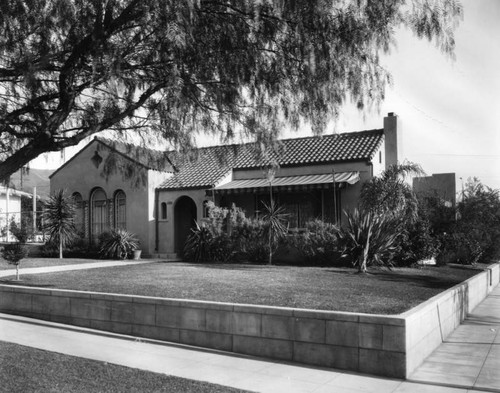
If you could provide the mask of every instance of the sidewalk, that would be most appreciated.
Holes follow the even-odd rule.
[[[432,393],[464,393],[470,390],[409,382],[405,381],[374,377],[334,370],[295,365],[229,354],[151,340],[139,340],[132,337],[108,333],[22,317],[0,314],[0,340],[60,353],[191,379],[205,381],[252,391],[277,393],[310,392],[318,393],[335,392],[355,393],[360,392],[387,393],[405,393],[409,392]]]
[[[102,262],[84,263],[55,266],[49,266],[33,268],[21,268],[20,273],[24,275],[33,274],[38,274],[56,272],[78,270],[109,267],[120,266],[132,265],[137,264],[144,264],[157,262],[157,260],[149,260],[133,261],[121,260],[119,261],[108,261]],[[16,269],[9,269],[0,271],[0,277],[14,276],[16,273]]]
[[[490,391],[500,392],[500,284],[473,311],[466,319],[424,362],[410,377],[409,380],[420,382],[426,382],[451,386],[459,386]]]

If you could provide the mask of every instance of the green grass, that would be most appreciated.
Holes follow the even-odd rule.
[[[70,258],[66,259],[46,258],[27,258],[20,261],[20,272],[24,268],[32,268],[50,266],[57,266],[77,264],[97,262],[106,262],[102,260],[80,259],[74,259]],[[15,266],[9,264],[4,260],[0,257],[0,271],[7,270],[15,269]]]
[[[217,393],[244,392],[238,389],[145,371],[112,364],[55,353],[5,342],[0,342],[0,391],[13,393],[44,392],[68,392],[77,393],[106,392],[158,392],[181,393],[189,392],[198,393]]]
[[[153,263],[139,266],[128,266],[36,275],[23,275],[21,270],[22,285],[149,296],[286,307],[384,314],[399,314],[478,273],[481,269],[469,267],[427,267],[420,269],[401,268],[392,270],[372,270],[370,274],[357,274],[355,270],[346,268],[279,266],[232,264]]]

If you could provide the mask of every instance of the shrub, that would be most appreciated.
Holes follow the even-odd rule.
[[[399,240],[399,246],[394,256],[395,263],[400,266],[410,266],[422,260],[434,257],[439,253],[440,246],[440,242],[431,232],[430,222],[426,219],[421,217],[418,217],[416,222],[408,225],[403,226]]]
[[[359,272],[366,272],[368,266],[373,265],[392,267],[392,258],[397,249],[401,226],[400,221],[394,219],[386,215],[377,215],[373,213],[355,209],[353,213],[345,212],[348,221],[347,227],[342,229],[339,233],[339,237],[342,245],[343,256],[350,258],[353,265],[358,267]]]
[[[135,235],[123,229],[115,229],[102,233],[99,237],[99,255],[104,258],[126,259],[131,253],[139,247],[139,243]]]
[[[182,255],[183,259],[194,262],[226,262],[231,258],[233,250],[232,244],[228,235],[222,231],[216,231],[211,227],[210,223],[203,222],[201,225],[197,223],[195,228],[193,228],[185,243]]]
[[[183,259],[198,262],[224,262],[244,260],[261,263],[269,260],[270,253],[275,251],[287,230],[283,223],[283,210],[275,205],[267,207],[267,215],[262,219],[254,219],[246,218],[243,211],[234,205],[230,209],[217,207],[211,202],[208,206],[209,211],[208,218],[197,224],[188,237],[183,250]],[[273,225],[273,231],[268,230]]]
[[[16,266],[16,280],[19,280],[19,267],[20,261],[28,255],[28,250],[25,244],[19,243],[12,243],[5,245],[1,252],[2,256],[8,263]]]
[[[292,235],[289,239],[288,244],[296,248],[303,258],[310,264],[332,264],[338,255],[338,236],[339,228],[333,224],[324,222],[320,220],[314,220],[306,223],[304,232],[299,233]]]
[[[268,232],[269,224],[260,219],[245,219],[238,227],[233,229],[232,236],[233,242],[235,242],[236,255],[238,259],[258,263],[265,263],[269,257],[269,243]]]

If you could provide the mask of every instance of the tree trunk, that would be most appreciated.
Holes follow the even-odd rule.
[[[19,281],[19,264],[16,264],[16,281]]]
[[[63,259],[63,248],[61,235],[61,231],[59,228],[59,259]]]

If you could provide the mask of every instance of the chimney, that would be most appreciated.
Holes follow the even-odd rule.
[[[398,133],[398,117],[393,112],[389,112],[387,116],[384,119],[384,126],[385,148],[385,168],[386,170],[389,166],[397,164],[402,155],[401,146],[401,139],[400,130]]]

